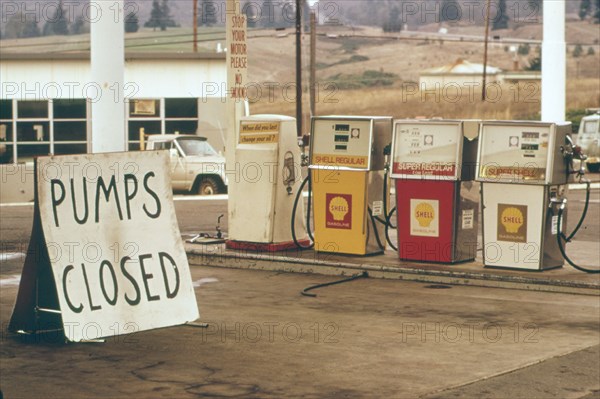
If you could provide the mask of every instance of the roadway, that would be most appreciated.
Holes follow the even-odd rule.
[[[600,398],[600,304],[597,296],[564,294],[466,286],[448,286],[393,280],[363,279],[314,291],[319,296],[310,298],[299,295],[304,287],[337,279],[320,275],[192,266],[191,275],[205,329],[182,326],[108,338],[104,343],[65,344],[53,333],[26,339],[6,331],[15,298],[32,220],[32,205],[0,207],[0,321],[3,327],[0,342],[0,386],[5,398],[45,397],[50,398],[160,398],[217,397],[270,398],[362,397],[381,398]],[[226,200],[222,197],[177,197],[175,203],[181,233],[214,232],[217,216],[225,214],[222,227],[226,232]],[[599,243],[600,189],[594,189],[589,213],[578,240]],[[582,208],[584,192],[576,189],[569,197],[572,224]]]

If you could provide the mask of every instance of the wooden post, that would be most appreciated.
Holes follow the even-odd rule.
[[[198,0],[193,0],[193,51],[194,53],[198,52]]]
[[[489,32],[490,16],[491,0],[487,0],[487,7],[485,21],[484,54],[483,72],[482,91],[482,101],[486,101],[486,88],[487,68],[488,52]]]
[[[311,11],[310,18],[310,80],[309,84],[310,96],[310,110],[311,116],[314,116],[316,113],[316,49],[316,15],[314,11]]]

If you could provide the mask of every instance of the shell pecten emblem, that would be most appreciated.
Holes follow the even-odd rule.
[[[507,233],[511,233],[514,234],[518,232],[521,227],[524,223],[524,217],[522,211],[515,207],[506,207],[502,212],[500,219],[501,223],[505,228]]]
[[[345,217],[349,210],[348,202],[342,196],[337,196],[330,200],[329,207],[329,211],[333,217],[334,221],[343,221]]]
[[[435,212],[433,207],[429,203],[421,202],[415,208],[415,215],[414,215],[418,222],[421,227],[429,227],[431,223],[435,217]]]

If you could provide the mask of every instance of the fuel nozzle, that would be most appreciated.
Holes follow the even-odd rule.
[[[222,238],[221,223],[221,219],[223,218],[224,214],[222,214],[217,218],[216,233],[216,237],[218,238]]]
[[[568,167],[568,174],[575,174],[581,178],[585,173],[584,163],[587,157],[583,152],[581,146],[575,145],[571,137],[567,135],[565,140],[566,142],[564,146],[561,146],[561,151],[565,160],[567,161]],[[574,163],[575,159],[579,161],[579,168],[575,171]]]

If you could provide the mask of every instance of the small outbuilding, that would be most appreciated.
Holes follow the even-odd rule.
[[[463,59],[458,59],[453,63],[438,67],[427,69],[421,72],[419,81],[421,90],[432,90],[441,89],[450,84],[455,86],[466,87],[477,87],[477,85],[481,85],[484,68],[483,64],[472,63]],[[487,77],[486,81],[489,83],[498,81],[501,69],[489,65],[486,67]]]

